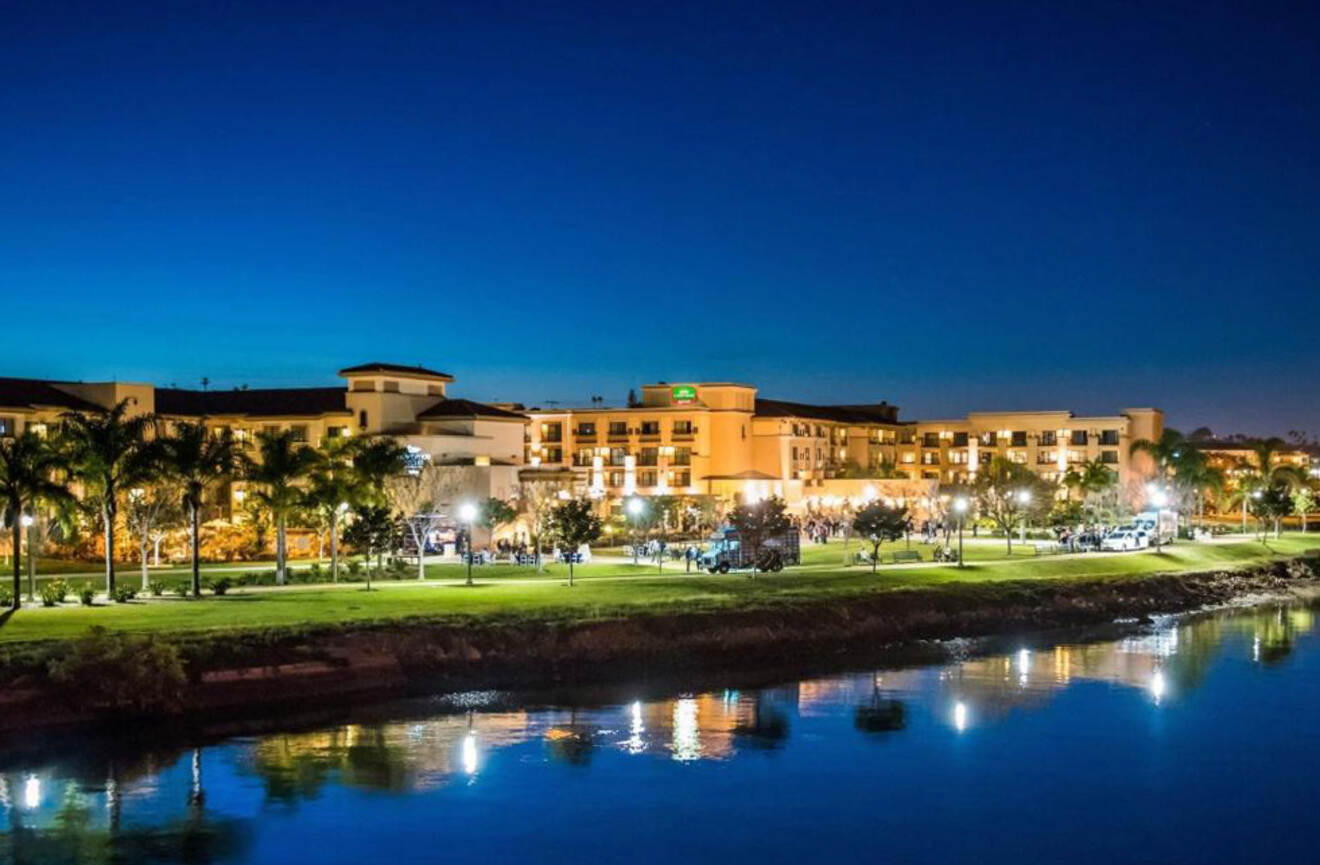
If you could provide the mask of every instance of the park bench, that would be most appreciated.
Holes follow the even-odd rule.
[[[907,562],[918,562],[923,561],[919,550],[903,550],[892,553],[892,563],[897,564]]]

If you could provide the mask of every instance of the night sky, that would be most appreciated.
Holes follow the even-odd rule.
[[[0,8],[0,375],[261,386],[334,383],[338,367],[373,360],[426,364],[456,374],[460,396],[542,403],[622,402],[629,387],[656,380],[750,380],[770,397],[824,402],[890,400],[910,419],[993,409],[1066,408],[1095,413],[1154,403],[1178,426],[1258,433],[1319,428],[1320,5],[1252,3],[599,3],[142,3],[33,0]]]

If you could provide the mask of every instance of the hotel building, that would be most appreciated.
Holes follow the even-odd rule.
[[[1133,441],[1158,438],[1164,425],[1157,409],[1130,409],[1105,417],[1078,417],[1067,411],[971,413],[962,419],[904,422],[890,403],[818,405],[761,398],[753,385],[728,382],[657,383],[644,386],[636,406],[543,410],[450,397],[453,376],[425,368],[371,362],[339,370],[342,386],[266,389],[192,390],[122,382],[93,383],[0,378],[0,435],[53,429],[67,410],[99,410],[129,398],[132,411],[154,413],[164,421],[201,420],[246,442],[263,430],[288,430],[314,447],[326,438],[388,434],[437,464],[467,467],[462,496],[515,498],[521,482],[550,479],[609,503],[631,494],[708,496],[724,502],[778,495],[796,509],[878,496],[914,502],[931,501],[942,484],[968,483],[997,454],[1054,481],[1085,461],[1098,460],[1114,468],[1124,489],[1135,498],[1152,467],[1147,456],[1130,454]],[[229,515],[243,494],[241,483],[216,492],[217,515]]]
[[[382,434],[394,436],[415,452],[438,464],[466,467],[462,496],[511,498],[516,494],[518,465],[522,462],[524,415],[494,406],[448,396],[447,387],[455,380],[448,374],[423,368],[373,362],[339,370],[344,386],[264,389],[202,390],[156,387],[149,384],[117,382],[96,383],[0,378],[0,436],[20,434],[29,428],[43,434],[58,427],[66,411],[100,411],[128,399],[131,413],[154,413],[167,427],[175,421],[203,421],[216,432],[229,431],[239,442],[251,442],[258,432],[287,430],[314,447],[327,438]],[[241,482],[216,491],[210,504],[219,516],[229,516],[244,494]]]
[[[610,499],[630,495],[708,495],[727,500],[778,495],[794,505],[853,499],[867,491],[895,498],[928,498],[941,484],[969,483],[996,454],[1020,464],[1050,481],[1058,481],[1072,468],[1095,459],[1113,467],[1121,486],[1136,496],[1152,468],[1148,457],[1130,452],[1134,441],[1158,438],[1163,428],[1163,413],[1153,408],[1129,409],[1109,417],[1079,417],[1067,411],[973,413],[956,420],[903,422],[890,404],[816,405],[759,398],[755,387],[743,383],[660,383],[644,386],[639,404],[624,408],[595,407],[552,411],[529,409],[525,461],[529,466],[573,471],[589,494]]]

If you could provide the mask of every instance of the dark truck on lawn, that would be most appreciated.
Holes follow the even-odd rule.
[[[762,571],[780,571],[787,565],[800,564],[800,540],[797,528],[791,528],[783,534],[766,538],[762,541],[759,550],[753,550],[742,543],[736,529],[727,526],[720,529],[708,539],[707,544],[699,559],[700,566],[710,573],[727,573],[731,570],[754,567]]]

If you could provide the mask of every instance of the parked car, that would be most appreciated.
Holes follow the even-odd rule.
[[[1123,529],[1111,533],[1102,540],[1100,548],[1105,551],[1125,551],[1141,549],[1148,545],[1144,533],[1131,529]]]

